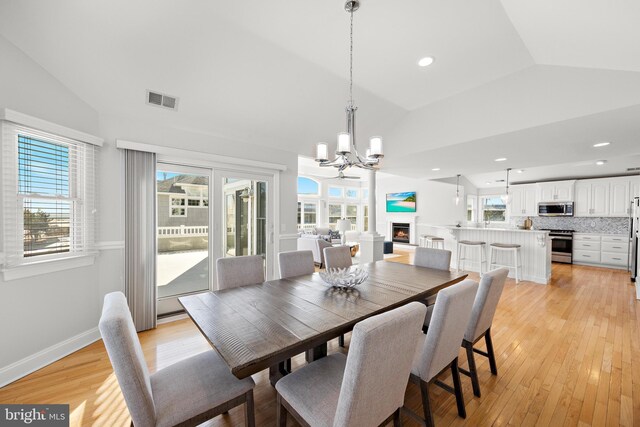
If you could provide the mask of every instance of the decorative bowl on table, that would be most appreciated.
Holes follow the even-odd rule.
[[[328,286],[336,288],[347,289],[351,289],[364,282],[368,277],[368,273],[364,270],[358,267],[342,268],[344,269],[335,268],[327,269],[327,271],[321,272],[319,274],[322,279]]]

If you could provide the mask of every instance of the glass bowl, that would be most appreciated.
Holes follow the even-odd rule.
[[[347,268],[340,269],[336,268],[328,269],[326,271],[318,273],[322,279],[328,286],[336,288],[349,289],[354,288],[365,281],[368,277],[368,273],[364,270],[358,267]]]

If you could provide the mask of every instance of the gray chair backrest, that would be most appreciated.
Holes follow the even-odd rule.
[[[501,268],[485,273],[481,278],[478,291],[475,299],[469,323],[465,334],[464,339],[468,341],[473,342],[491,326],[496,309],[503,290],[504,286],[509,270],[506,268]]]
[[[110,360],[114,370],[134,425],[142,427],[155,425],[155,410],[149,373],[125,296],[122,292],[115,292],[105,295],[104,304],[99,324],[99,329]]]
[[[349,247],[345,246],[338,246],[336,247],[328,247],[324,248],[324,262],[326,269],[335,268],[348,268],[352,266],[351,252]]]
[[[367,319],[356,324],[353,330],[334,422],[334,427],[351,426],[378,426],[397,409],[403,406],[405,392],[422,325],[427,308],[417,301],[396,309]]]
[[[471,312],[478,287],[478,283],[472,280],[465,280],[459,283],[440,290],[434,306],[433,312],[423,347],[418,352],[417,362],[415,366],[421,378],[425,381],[429,381],[454,360],[458,356],[461,343],[470,318]]]
[[[433,248],[426,248],[418,247],[415,252],[414,265],[422,267],[431,268],[441,270],[450,270],[451,251]]]
[[[264,261],[263,256],[244,256],[224,258],[219,258],[216,262],[218,290],[226,289],[255,284],[259,284],[265,282]]]
[[[315,273],[315,267],[314,263],[313,252],[309,250],[302,250],[298,251],[292,251],[282,252],[278,254],[279,262],[279,270],[281,278],[285,278],[311,274]]]

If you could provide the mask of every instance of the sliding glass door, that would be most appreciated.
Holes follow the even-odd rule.
[[[195,167],[159,162],[157,168],[157,272],[158,316],[183,310],[177,299],[180,296],[216,289],[215,262],[218,258],[251,255],[259,255],[264,258],[266,277],[273,277],[273,176],[219,169]]]
[[[231,171],[216,171],[214,179],[216,187],[215,199],[221,201],[222,208],[219,219],[215,224],[221,224],[222,244],[213,250],[217,257],[228,257],[252,255],[260,255],[264,257],[266,273],[269,277],[272,273],[273,241],[273,220],[270,214],[273,210],[272,193],[272,177]]]
[[[159,163],[157,169],[157,274],[158,316],[183,309],[177,301],[178,296],[205,291],[211,289],[210,248],[210,224],[211,220],[209,199],[211,176],[211,170],[163,163]]]

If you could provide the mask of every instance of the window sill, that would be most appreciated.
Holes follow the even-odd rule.
[[[88,266],[93,265],[95,260],[95,254],[89,253],[70,257],[32,262],[11,267],[2,268],[3,277],[4,281],[8,281],[47,274],[60,271]]]

